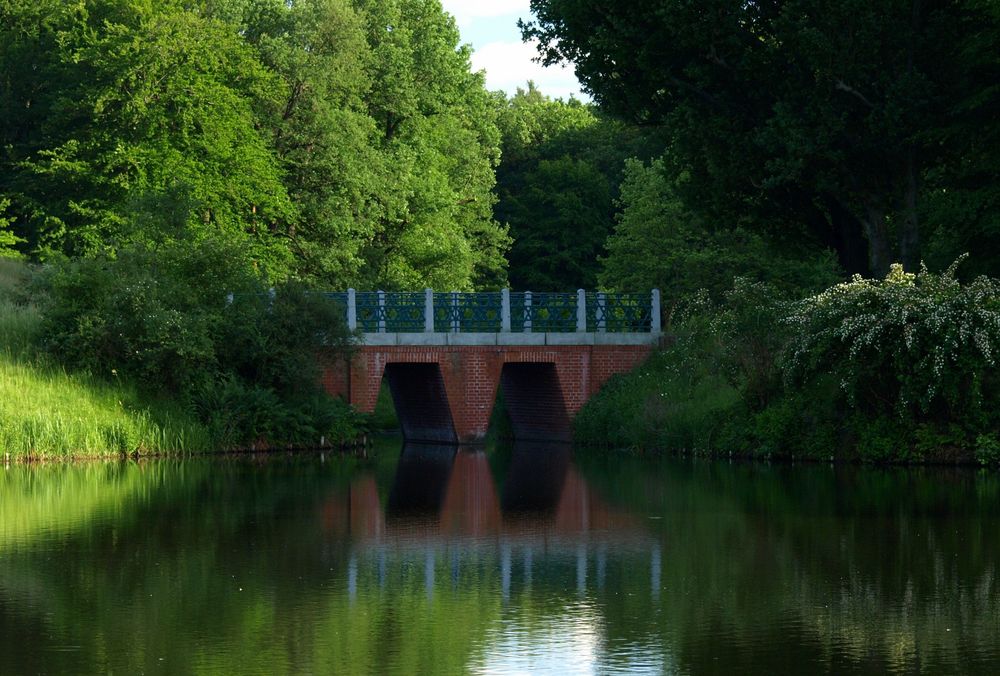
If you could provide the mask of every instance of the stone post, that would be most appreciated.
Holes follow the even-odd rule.
[[[662,330],[661,301],[659,289],[653,288],[651,295],[651,326],[650,330],[652,334],[657,335],[661,334]]]
[[[385,301],[385,292],[381,290],[377,291],[378,305],[378,333],[386,333]]]
[[[357,327],[356,290],[350,287],[347,291],[347,322],[349,330],[354,331]]]
[[[581,333],[586,332],[587,328],[586,293],[584,289],[577,289],[577,320],[576,331]]]

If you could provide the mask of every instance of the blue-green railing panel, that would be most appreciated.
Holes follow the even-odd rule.
[[[530,323],[530,332],[574,332],[577,327],[577,293],[530,292],[530,304],[528,300],[529,296],[526,292],[511,292],[511,330],[515,332],[525,332]]]
[[[357,326],[364,332],[378,332],[382,330],[389,332],[423,332],[425,328],[424,316],[425,308],[425,294],[420,292],[383,292],[380,299],[380,292],[356,292],[356,306]]]
[[[502,319],[500,292],[482,292],[478,293],[456,292],[436,292],[433,297],[434,309],[434,330],[438,332],[500,332]]]
[[[587,331],[626,332],[650,332],[652,324],[652,294],[636,293],[586,293]]]

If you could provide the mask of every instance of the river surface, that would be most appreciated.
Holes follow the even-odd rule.
[[[393,442],[381,443],[368,459],[315,454],[5,468],[0,474],[0,674],[420,674],[631,673],[702,674],[1000,674],[1000,478],[990,473],[937,468],[897,469],[747,464],[573,453],[566,446],[529,444],[480,452]]]

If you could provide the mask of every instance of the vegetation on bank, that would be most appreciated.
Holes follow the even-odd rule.
[[[307,446],[343,443],[361,434],[366,421],[343,403],[326,395],[319,386],[317,353],[321,349],[336,352],[348,349],[350,339],[336,306],[320,296],[308,295],[295,286],[282,286],[272,293],[240,268],[228,267],[236,255],[204,241],[197,249],[158,250],[154,266],[147,250],[123,251],[115,261],[90,259],[64,263],[34,275],[23,263],[0,259],[0,452],[9,458],[76,457],[146,453],[202,452],[264,444]],[[230,303],[225,289],[236,289]]]
[[[350,341],[332,304],[304,288],[464,289],[661,289],[673,345],[637,373],[615,380],[579,418],[580,436],[603,443],[752,455],[990,461],[998,455],[993,327],[995,280],[1000,274],[1000,135],[996,56],[1000,45],[1000,11],[994,2],[898,3],[872,12],[871,3],[795,0],[779,11],[727,0],[707,13],[687,2],[614,3],[598,10],[583,0],[535,0],[523,33],[537,41],[544,62],[571,61],[596,103],[551,100],[530,84],[512,97],[487,91],[455,24],[437,0],[8,0],[0,5],[0,253],[45,266],[27,295],[11,292],[24,266],[0,266],[0,356],[6,369],[2,452],[41,454],[168,450],[335,442],[357,434],[368,422],[318,391],[315,350],[349,350]],[[941,270],[967,250],[975,254],[957,270],[938,275],[919,270],[923,260]]]
[[[702,293],[676,312],[670,336],[673,343],[633,373],[617,377],[579,413],[576,423],[578,437],[587,442],[716,455],[881,461],[997,463],[1000,459],[1000,375],[996,361],[1000,348],[1000,280],[981,276],[963,284],[956,276],[957,262],[943,273],[908,273],[896,264],[883,280],[854,279],[801,299],[790,299],[768,284],[739,280],[719,303]]]
[[[212,449],[209,431],[182,408],[161,398],[144,394],[122,379],[107,380],[84,372],[69,372],[56,361],[38,350],[37,344],[42,328],[41,311],[25,294],[23,285],[30,279],[30,271],[24,264],[0,258],[0,452],[6,459],[30,457],[75,457],[146,452],[196,452]]]

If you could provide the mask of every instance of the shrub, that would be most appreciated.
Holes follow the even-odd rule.
[[[67,261],[57,265],[41,281],[47,300],[43,310],[43,347],[66,366],[107,378],[118,377],[181,400],[213,431],[220,446],[235,447],[261,440],[274,444],[318,444],[321,438],[337,441],[360,428],[360,419],[321,391],[317,358],[319,350],[348,350],[351,342],[340,307],[320,294],[311,294],[296,284],[282,284],[271,290],[240,248],[220,239],[169,242],[158,246],[136,245],[119,251],[116,258]]]
[[[786,321],[793,330],[784,365],[790,385],[796,386],[827,373],[833,373],[851,404],[868,415],[893,415],[946,422],[961,420],[982,423],[995,416],[1000,390],[996,358],[1000,353],[1000,282],[982,276],[963,286],[954,276],[959,260],[940,276],[924,269],[918,274],[907,273],[896,264],[884,280],[868,280],[858,277],[798,303]]]

